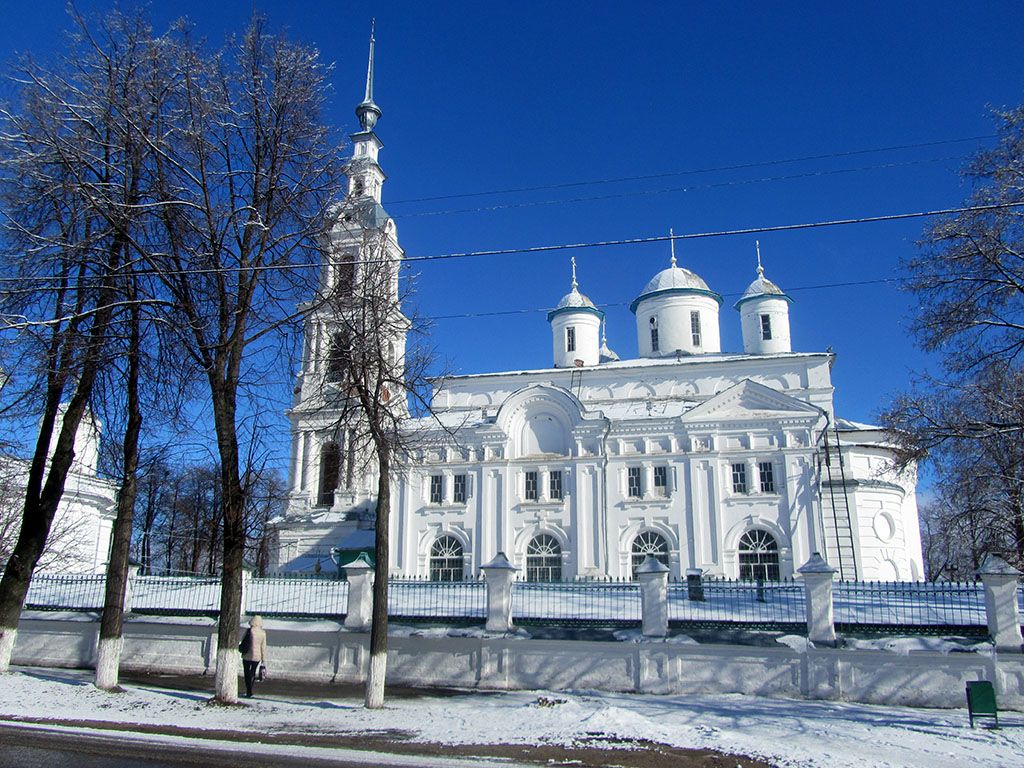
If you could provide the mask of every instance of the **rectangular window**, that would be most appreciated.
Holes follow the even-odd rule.
[[[747,493],[746,463],[734,463],[731,468],[732,470],[732,480],[733,492],[738,494]]]
[[[569,352],[575,351],[576,347],[576,336],[574,327],[568,327],[566,330],[566,350]]]
[[[443,475],[430,475],[430,503],[435,504],[439,504],[443,503],[444,489]]]
[[[690,317],[691,319],[691,323],[692,343],[694,347],[699,347],[702,345],[701,336],[701,323],[699,311],[691,311]]]
[[[659,351],[659,336],[657,327],[651,327],[651,345],[652,351]]]
[[[453,502],[457,504],[464,504],[466,501],[466,475],[462,474],[453,476]]]
[[[641,467],[628,467],[628,496],[631,498],[642,498]]]
[[[663,497],[667,495],[667,466],[655,466],[653,478],[654,486],[654,495]]]
[[[563,500],[562,475],[562,471],[555,471],[551,471],[549,475],[549,498],[552,500]]]
[[[775,493],[775,489],[773,471],[773,464],[770,462],[761,462],[757,465],[759,470],[760,490],[764,493]]]
[[[528,501],[538,501],[538,472],[534,471],[527,471],[525,474],[525,499]]]
[[[762,340],[772,340],[771,318],[769,314],[761,314],[760,317]]]

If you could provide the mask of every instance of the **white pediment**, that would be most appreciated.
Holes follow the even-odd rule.
[[[765,419],[792,418],[815,418],[821,415],[821,410],[810,404],[787,395],[764,385],[746,379],[719,393],[685,413],[681,417],[684,422],[729,421],[743,421]]]

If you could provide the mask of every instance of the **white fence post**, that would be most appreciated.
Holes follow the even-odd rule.
[[[835,645],[836,639],[833,606],[833,577],[836,572],[816,551],[798,571],[803,576],[806,596],[806,609],[808,640],[815,644],[828,645]]]
[[[517,570],[509,561],[507,557],[503,552],[499,552],[488,564],[480,566],[486,577],[487,587],[487,615],[485,629],[489,632],[509,632],[512,627],[512,583]]]
[[[1021,653],[1024,642],[1022,638],[1017,597],[1018,582],[1022,574],[1019,570],[1009,564],[1000,556],[989,553],[985,558],[977,574],[981,579],[984,587],[987,622],[989,633],[998,651]]]
[[[358,556],[350,562],[342,565],[349,585],[347,611],[344,623],[344,627],[355,630],[365,630],[371,625],[372,601],[373,567],[365,553],[360,552]]]
[[[247,600],[253,571],[250,567],[243,566],[242,571],[240,609],[240,615],[247,615]]]
[[[127,568],[125,588],[122,610],[123,614],[127,614],[131,612],[133,595],[136,582],[140,568],[139,564],[130,562]]]
[[[640,584],[642,603],[642,634],[646,637],[665,637],[668,633],[667,587],[669,568],[649,553],[643,562],[637,569],[637,574]]]

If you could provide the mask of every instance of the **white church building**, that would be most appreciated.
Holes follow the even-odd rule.
[[[526,580],[630,578],[647,553],[666,563],[675,578],[697,568],[708,577],[785,579],[817,551],[847,579],[921,579],[923,570],[914,476],[888,470],[892,452],[882,429],[843,419],[834,412],[833,353],[792,351],[789,297],[757,267],[756,275],[734,307],[723,307],[723,298],[698,275],[676,263],[675,253],[655,276],[635,275],[639,291],[630,308],[635,316],[639,357],[621,361],[603,341],[603,312],[579,289],[574,264],[570,289],[547,315],[552,339],[552,367],[456,376],[435,382],[432,417],[408,423],[422,438],[413,456],[393,473],[390,568],[395,575],[443,580],[477,578],[481,566],[503,551]],[[377,479],[325,391],[333,371],[331,316],[321,311],[309,315],[303,364],[290,417],[293,441],[287,514],[276,521],[277,565],[282,570],[312,570],[372,547],[372,521]],[[372,40],[366,97],[356,110],[362,130],[353,135],[354,155],[349,167],[350,190],[329,238],[332,252],[323,281],[358,280],[368,233],[383,232],[389,258],[401,259],[395,224],[381,206],[380,142],[373,130],[381,112],[373,100]],[[721,323],[740,322],[744,349],[723,352],[719,338]],[[400,360],[406,343],[399,333],[394,342]],[[341,276],[335,262],[355,264]]]
[[[72,573],[104,574],[109,559],[113,521],[116,514],[117,485],[99,474],[101,423],[87,412],[76,434],[74,450],[75,456],[42,554],[37,567],[39,572],[49,575]],[[23,510],[25,488],[29,470],[29,461],[0,454],[0,551],[7,557],[17,538]]]

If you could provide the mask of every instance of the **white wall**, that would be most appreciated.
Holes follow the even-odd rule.
[[[1024,656],[1018,654],[988,655],[923,652],[902,655],[878,651],[816,649],[800,652],[784,647],[765,648],[723,645],[687,645],[653,640],[637,643],[537,640],[500,637],[389,637],[388,683],[426,687],[458,687],[504,690],[596,690],[674,694],[714,694],[729,693],[933,707],[963,707],[966,680],[989,680],[994,683],[1001,708],[1024,710]],[[269,663],[276,679],[362,683],[368,664],[368,635],[345,631],[340,623],[266,620]],[[210,619],[181,620],[128,618],[121,670],[176,674],[212,674],[216,656],[216,624]],[[23,615],[13,658],[15,665],[93,667],[99,627],[96,615],[58,616],[29,612]]]

